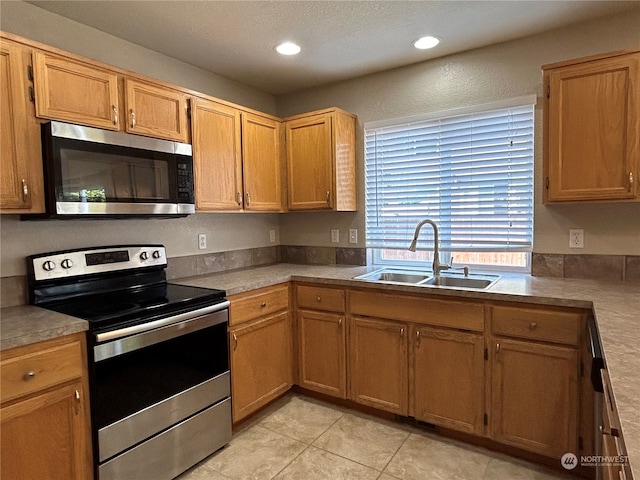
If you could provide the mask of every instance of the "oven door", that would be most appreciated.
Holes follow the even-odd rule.
[[[97,457],[101,463],[219,402],[228,398],[230,394],[230,384],[227,335],[228,313],[228,301],[220,304],[225,309],[94,345],[91,384],[92,419],[97,438]],[[227,428],[230,438],[231,426],[229,417]],[[117,332],[110,332],[112,336],[117,336]]]

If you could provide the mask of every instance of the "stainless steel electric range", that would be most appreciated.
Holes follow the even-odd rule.
[[[63,251],[28,257],[30,303],[89,321],[88,335],[91,413],[96,475],[99,480],[170,480],[227,443],[231,437],[230,378],[227,333],[229,303],[224,291],[177,285],[166,281],[167,252],[162,245],[128,245]]]

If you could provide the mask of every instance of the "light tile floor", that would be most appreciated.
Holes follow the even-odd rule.
[[[446,439],[412,426],[387,421],[296,394],[289,394],[273,404],[237,432],[229,444],[180,476],[178,480],[553,480],[576,478],[481,448]]]

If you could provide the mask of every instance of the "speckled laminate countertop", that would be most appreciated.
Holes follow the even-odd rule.
[[[313,282],[344,286],[383,289],[390,291],[415,293],[432,296],[485,299],[545,305],[593,309],[598,325],[621,422],[624,437],[634,478],[640,478],[640,284],[604,281],[541,277],[513,274],[502,275],[501,279],[488,289],[481,291],[440,287],[387,284],[353,280],[353,277],[376,269],[371,267],[319,266],[279,264],[245,270],[180,279],[174,282],[195,286],[224,289],[230,295],[291,280]]]
[[[623,434],[635,479],[640,477],[640,283],[615,283],[605,281],[536,277],[525,275],[505,275],[489,289],[481,291],[440,287],[387,284],[353,280],[354,276],[375,270],[371,267],[321,266],[278,264],[265,267],[179,279],[171,282],[188,285],[222,289],[231,295],[292,280],[313,282],[353,287],[371,288],[433,296],[483,299],[593,309],[597,320],[622,426]],[[87,322],[72,317],[30,306],[4,308],[0,312],[0,350],[86,330]]]
[[[74,317],[28,305],[5,308],[0,309],[0,351],[11,348],[84,331],[88,330],[88,322]]]

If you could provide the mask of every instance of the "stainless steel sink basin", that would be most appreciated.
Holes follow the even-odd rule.
[[[497,275],[477,274],[471,273],[465,276],[463,272],[444,272],[438,276],[434,276],[432,272],[423,272],[416,270],[406,269],[394,267],[388,267],[355,277],[357,279],[376,282],[399,283],[413,285],[423,285],[477,289],[485,289],[491,286],[501,278]]]
[[[379,270],[355,277],[355,279],[383,282],[389,282],[411,284],[418,284],[432,277],[429,273],[418,272],[411,270],[407,270],[395,268],[384,268]]]
[[[484,275],[470,274],[466,277],[462,275],[441,274],[439,277],[431,277],[422,284],[428,285],[452,287],[459,287],[475,289],[483,289],[487,288],[498,280],[500,277],[496,275]]]

